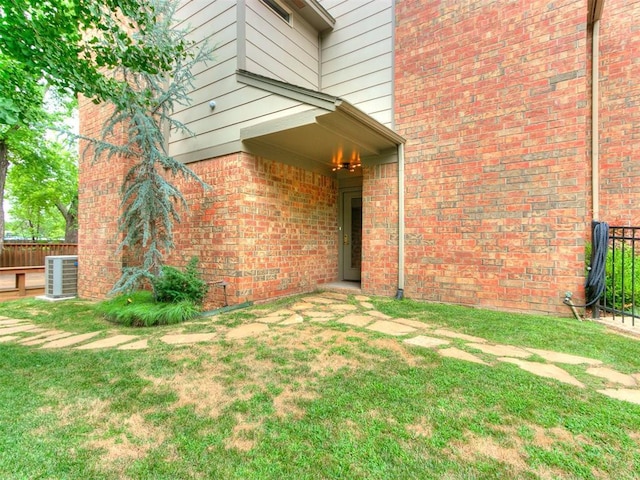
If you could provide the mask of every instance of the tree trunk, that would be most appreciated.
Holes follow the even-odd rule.
[[[3,202],[4,198],[5,186],[9,163],[7,146],[5,140],[0,140],[0,254],[4,247],[5,225],[5,215]]]
[[[77,205],[77,198],[73,200],[68,208],[60,202],[56,200],[56,206],[63,216],[65,220],[65,243],[78,243]]]

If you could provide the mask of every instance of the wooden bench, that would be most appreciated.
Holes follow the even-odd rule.
[[[23,297],[27,295],[26,278],[27,273],[45,273],[45,266],[28,266],[26,267],[0,267],[0,275],[4,275],[11,274],[15,275],[15,290],[17,290],[17,296]],[[42,290],[42,287],[38,287],[38,289]]]

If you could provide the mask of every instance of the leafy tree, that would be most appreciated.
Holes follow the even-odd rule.
[[[11,166],[7,179],[7,196],[11,205],[11,220],[7,225],[13,233],[34,240],[63,238],[66,243],[77,243],[77,217],[78,195],[77,157],[64,146],[55,142],[45,141],[41,157],[35,162],[17,162]]]
[[[3,53],[23,63],[28,70],[40,72],[49,84],[83,94],[97,102],[106,101],[114,105],[114,113],[106,125],[101,139],[86,139],[94,143],[96,156],[131,158],[136,162],[126,176],[123,186],[121,229],[125,234],[120,248],[127,248],[140,258],[140,265],[125,269],[113,291],[131,290],[145,279],[150,279],[159,272],[163,255],[173,247],[172,232],[173,223],[179,219],[176,203],[185,205],[182,195],[167,179],[165,172],[172,176],[179,175],[202,183],[192,171],[167,154],[165,133],[166,127],[185,131],[185,126],[171,117],[174,105],[188,102],[187,90],[191,87],[193,65],[210,57],[206,44],[198,45],[188,39],[186,31],[176,28],[174,17],[177,0],[0,0],[0,47]],[[124,124],[128,135],[123,144],[114,144],[107,141]]]

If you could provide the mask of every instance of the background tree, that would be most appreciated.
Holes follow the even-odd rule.
[[[183,197],[162,173],[200,181],[191,170],[167,154],[165,128],[186,129],[171,117],[174,105],[188,102],[187,92],[191,85],[193,65],[210,57],[206,45],[198,45],[188,39],[186,30],[175,28],[176,0],[0,0],[0,52],[22,63],[29,72],[40,72],[47,84],[81,93],[97,102],[106,101],[114,105],[114,114],[106,124],[102,139],[86,139],[94,142],[96,156],[121,156],[135,159],[136,163],[127,174],[122,188],[123,196],[120,227],[124,234],[121,246],[139,253],[140,265],[125,269],[114,290],[130,290],[159,271],[164,253],[172,249],[172,226],[179,218],[175,204],[185,203]],[[117,125],[125,124],[129,136],[122,146],[107,142]]]

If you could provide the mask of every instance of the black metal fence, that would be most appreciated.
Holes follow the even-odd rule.
[[[615,318],[620,318],[623,323],[629,323],[635,326],[636,319],[640,319],[640,227],[609,226],[609,243],[606,261],[606,282],[604,292],[593,311],[594,317],[598,317],[603,310]]]

